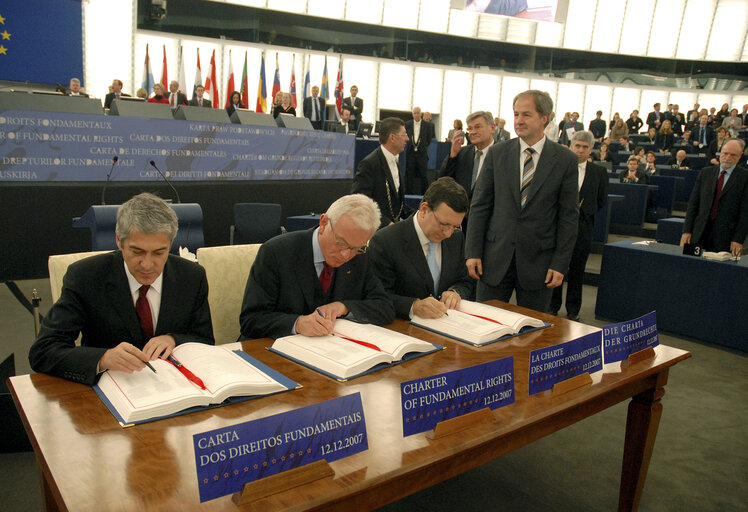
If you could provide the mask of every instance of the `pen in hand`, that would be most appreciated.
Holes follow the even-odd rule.
[[[157,373],[157,372],[153,366],[148,362],[146,360],[145,364],[153,373]]]

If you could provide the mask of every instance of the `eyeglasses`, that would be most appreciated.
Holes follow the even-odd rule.
[[[462,231],[461,225],[453,225],[448,223],[442,222],[440,220],[436,214],[435,210],[431,209],[431,212],[442,230],[445,231],[456,231],[454,232]]]
[[[338,250],[341,252],[348,250],[357,255],[365,254],[368,249],[369,243],[368,241],[366,245],[358,247],[351,246],[345,239],[336,235],[333,228],[332,221],[329,222],[330,229],[335,239],[335,244]]]

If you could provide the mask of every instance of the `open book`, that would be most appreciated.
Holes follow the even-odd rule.
[[[416,316],[411,319],[411,323],[435,332],[475,345],[483,345],[498,341],[503,338],[512,336],[545,327],[549,325],[540,320],[524,315],[488,305],[462,299],[458,310],[450,310],[442,318],[428,319]]]
[[[170,362],[159,359],[150,362],[156,373],[147,368],[131,373],[110,370],[102,374],[94,389],[122,425],[150,421],[178,413],[193,407],[220,404],[230,397],[265,395],[297,388],[299,385],[241,351],[232,352],[221,347],[197,343],[183,343],[174,349],[172,356],[204,383],[205,391],[191,381]]]
[[[277,339],[269,349],[299,363],[338,380],[342,381],[445,348],[385,328],[369,324],[359,324],[343,319],[336,319],[333,335],[310,337],[302,335],[294,335]]]

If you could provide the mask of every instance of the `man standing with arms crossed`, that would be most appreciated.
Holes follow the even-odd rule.
[[[576,239],[578,219],[578,180],[577,159],[572,152],[545,137],[544,131],[554,104],[546,92],[529,90],[515,96],[513,106],[516,138],[490,147],[474,190],[466,242],[467,267],[471,277],[478,280],[477,301],[496,299],[507,302],[516,289],[518,305],[544,312],[548,309],[553,288],[560,286],[567,271]]]

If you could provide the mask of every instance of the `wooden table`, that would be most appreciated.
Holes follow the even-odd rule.
[[[255,502],[250,510],[370,510],[399,499],[485,463],[630,398],[620,492],[620,510],[635,510],[640,499],[662,409],[660,402],[671,366],[691,356],[689,352],[664,346],[656,347],[656,357],[624,369],[616,362],[593,376],[593,384],[555,397],[550,392],[528,397],[529,351],[566,341],[594,331],[590,326],[504,304],[509,309],[524,312],[553,323],[552,327],[480,348],[459,343],[399,321],[392,328],[448,347],[443,351],[341,384],[265,350],[269,339],[244,342],[245,351],[304,385],[303,389],[123,429],[89,387],[40,374],[11,377],[9,386],[37,456],[47,510],[236,510],[229,496],[199,504],[192,440],[193,434],[275,414],[354,392],[361,392],[367,426],[369,450],[331,463],[336,475]],[[399,383],[514,355],[516,403],[493,412],[495,421],[431,441],[423,433],[403,438]]]

